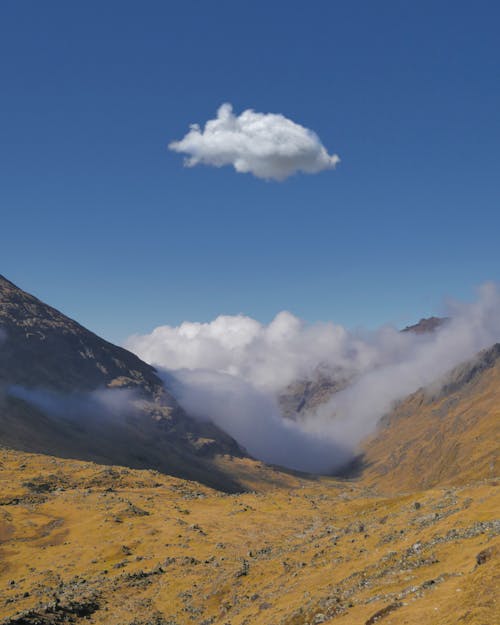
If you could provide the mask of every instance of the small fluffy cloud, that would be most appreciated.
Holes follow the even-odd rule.
[[[181,404],[188,412],[200,418],[212,419],[261,460],[303,470],[325,472],[342,465],[354,453],[359,442],[374,429],[379,419],[392,407],[393,403],[423,386],[431,384],[456,365],[472,357],[480,350],[500,341],[500,293],[493,284],[482,286],[475,302],[450,304],[448,312],[452,319],[434,333],[419,335],[387,327],[368,333],[354,333],[334,323],[306,324],[288,312],[281,312],[267,325],[245,316],[221,316],[209,323],[184,322],[178,327],[164,326],[157,328],[149,335],[130,337],[126,346],[145,360],[163,370]],[[314,412],[299,415],[301,419],[292,424],[281,416],[277,398],[287,385],[295,381],[314,378],[319,368],[334,379],[348,379],[352,382]]]
[[[298,172],[313,173],[335,168],[340,160],[336,154],[330,155],[314,132],[296,123],[280,114],[258,113],[250,109],[244,111],[238,116],[234,115],[231,104],[225,103],[218,109],[216,119],[207,121],[203,129],[197,124],[190,125],[190,130],[181,140],[170,143],[169,148],[174,151],[188,155],[185,160],[185,166],[192,167],[199,164],[217,166],[232,165],[238,173],[250,173],[259,178],[281,181]]]

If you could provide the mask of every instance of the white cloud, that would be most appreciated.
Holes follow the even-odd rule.
[[[331,323],[320,323],[308,325],[290,313],[283,310],[267,325],[245,316],[220,316],[208,323],[184,322],[177,327],[167,326],[158,327],[149,335],[129,337],[127,347],[149,362],[171,369],[205,369],[240,377],[263,391],[277,391],[295,379],[309,375],[319,363],[333,363],[337,366],[359,369],[372,364],[379,354],[375,346],[371,347],[364,341],[348,333],[342,326]],[[394,335],[395,348],[406,343],[406,336],[385,328],[384,333]],[[376,343],[375,334],[371,339]]]
[[[84,418],[88,420],[93,419],[110,419],[123,420],[123,415],[136,413],[141,403],[137,395],[129,389],[115,389],[103,388],[88,392],[61,393],[40,388],[29,388],[17,385],[12,385],[7,390],[8,395],[21,399],[35,406],[48,415],[69,421]]]
[[[217,166],[232,165],[238,173],[251,173],[258,178],[282,180],[298,172],[313,173],[335,168],[340,160],[336,153],[330,156],[315,133],[280,114],[258,113],[250,109],[244,111],[238,116],[234,115],[231,104],[225,103],[218,109],[216,119],[207,121],[203,130],[196,124],[192,124],[188,133],[179,141],[174,141],[168,145],[171,150],[188,155],[185,160],[185,166],[192,167],[199,164]]]
[[[266,462],[286,466],[298,470],[314,472],[326,472],[350,460],[352,451],[343,444],[316,432],[308,432],[299,424],[282,418],[275,396],[260,390],[240,377],[214,371],[198,369],[192,370],[183,369],[173,372],[173,385],[170,371],[170,387],[179,402],[189,414],[201,419],[211,419],[243,445],[250,454]]]
[[[245,316],[221,316],[209,323],[184,322],[178,327],[160,326],[149,335],[129,337],[127,347],[152,364],[168,372],[168,379],[174,382],[174,393],[188,412],[200,418],[212,419],[260,459],[302,470],[327,471],[344,463],[349,454],[353,454],[361,439],[373,431],[380,417],[389,410],[395,401],[434,381],[456,365],[472,357],[480,350],[500,341],[500,293],[494,285],[481,286],[477,302],[451,304],[448,313],[453,318],[434,333],[419,335],[387,327],[368,333],[353,333],[334,323],[306,324],[288,312],[281,312],[267,325]],[[298,423],[291,424],[280,415],[276,396],[291,382],[313,376],[318,365],[352,377],[353,383],[313,413],[303,415]]]

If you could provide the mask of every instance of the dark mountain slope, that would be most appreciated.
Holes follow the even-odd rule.
[[[234,440],[210,423],[201,423],[189,417],[166,390],[153,368],[131,353],[104,340],[0,276],[0,444],[22,450],[130,466],[136,468],[152,468],[181,477],[198,480],[212,486],[233,491],[240,489],[239,485],[215,466],[214,460],[219,454],[245,455]]]

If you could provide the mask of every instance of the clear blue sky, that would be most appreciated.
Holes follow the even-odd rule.
[[[206,321],[221,313],[245,313],[266,322],[284,308],[310,321],[331,319],[351,326],[374,326],[387,320],[402,325],[439,310],[443,296],[471,298],[475,285],[500,278],[500,37],[500,3],[493,1],[276,1],[48,1],[4,0],[0,4],[0,273],[114,341],[165,323],[176,324],[185,319]],[[223,168],[182,168],[182,157],[166,149],[169,142],[183,137],[190,123],[207,121],[226,100],[240,113],[244,108],[280,113],[316,131],[327,149],[343,158],[337,170],[293,177],[282,183],[267,182]]]

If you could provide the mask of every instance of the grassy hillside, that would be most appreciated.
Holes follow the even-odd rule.
[[[500,344],[481,353],[473,360],[456,368],[432,389],[420,390],[399,404],[392,413],[385,418],[374,437],[364,443],[365,460],[367,467],[364,473],[364,482],[390,492],[396,492],[427,488],[437,485],[463,485],[475,480],[492,477],[498,474],[499,427],[500,419]]]
[[[383,619],[384,625],[461,624],[493,625],[496,621],[495,589],[498,560],[500,522],[494,520],[500,506],[497,483],[492,479],[454,488],[435,488],[407,495],[379,496],[362,484],[325,479],[308,481],[285,475],[277,488],[275,472],[259,464],[263,488],[258,492],[230,496],[190,482],[154,473],[66,460],[2,449],[0,455],[2,485],[0,507],[0,623],[7,624],[85,623],[123,625],[209,624],[234,625],[301,625],[317,623],[371,624]],[[245,474],[247,460],[234,460],[236,473]]]

